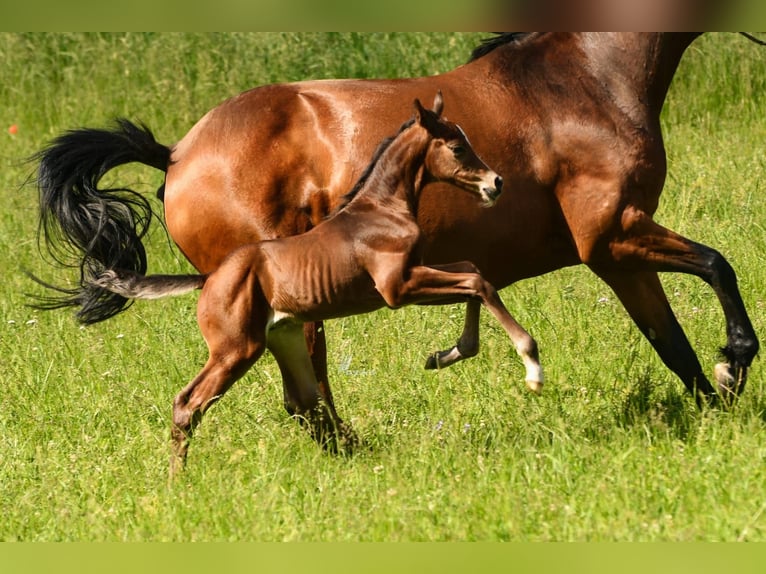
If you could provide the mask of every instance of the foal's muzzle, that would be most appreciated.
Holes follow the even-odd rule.
[[[503,180],[499,175],[495,177],[494,184],[492,187],[486,186],[482,187],[482,192],[485,198],[487,205],[490,206],[495,203],[502,192]]]

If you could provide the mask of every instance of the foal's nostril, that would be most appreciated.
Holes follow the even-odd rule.
[[[495,186],[498,194],[501,192],[503,184],[503,180],[501,176],[497,176],[495,179]]]

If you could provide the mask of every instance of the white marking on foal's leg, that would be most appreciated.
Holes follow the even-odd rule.
[[[544,381],[544,376],[542,367],[539,361],[539,354],[536,342],[529,335],[527,341],[516,341],[516,350],[521,358],[526,370],[525,383],[529,390],[538,395],[542,393]]]
[[[538,395],[542,393],[544,378],[542,367],[539,362],[528,355],[522,354],[521,356],[526,369],[526,377],[525,382],[528,389]]]

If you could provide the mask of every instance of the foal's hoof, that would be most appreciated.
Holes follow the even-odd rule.
[[[171,454],[169,462],[168,483],[171,487],[175,482],[183,473],[185,469],[186,460],[185,456],[180,456],[175,454]]]
[[[434,370],[447,367],[466,358],[460,351],[457,346],[447,351],[437,351],[428,357],[425,366],[425,370]]]
[[[543,382],[536,380],[526,380],[525,382],[528,389],[537,395],[541,395],[543,387]]]

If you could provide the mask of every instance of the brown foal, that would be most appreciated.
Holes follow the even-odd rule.
[[[527,386],[539,393],[544,382],[535,341],[510,315],[496,292],[470,261],[428,267],[422,264],[422,234],[415,218],[421,190],[428,182],[445,181],[478,196],[490,207],[501,193],[502,179],[478,158],[460,127],[442,118],[442,94],[437,94],[432,112],[415,100],[415,118],[404,124],[396,137],[383,141],[364,174],[332,217],[304,234],[246,245],[233,251],[210,275],[169,276],[165,275],[144,276],[132,272],[106,271],[94,281],[98,286],[128,298],[156,298],[202,288],[197,315],[200,328],[209,348],[209,359],[200,373],[174,398],[173,410],[171,475],[184,464],[192,432],[206,410],[269,349],[275,357],[283,375],[300,382],[300,399],[286,407],[308,421],[321,442],[333,442],[338,434],[353,441],[350,431],[336,433],[343,424],[331,404],[322,399],[303,333],[303,323],[413,304],[439,304],[470,300],[479,301],[497,318],[511,339],[525,366]]]

